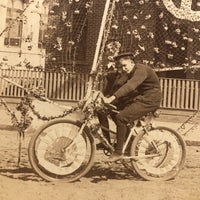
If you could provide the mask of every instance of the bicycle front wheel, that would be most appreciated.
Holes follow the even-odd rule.
[[[146,180],[154,180],[158,181],[163,180],[168,180],[174,178],[184,166],[186,155],[186,148],[185,143],[180,135],[175,131],[169,128],[165,127],[156,127],[158,128],[153,128],[147,133],[143,132],[137,135],[133,141],[130,154],[133,156],[136,156],[136,160],[132,160],[132,165],[135,170],[140,176]]]
[[[60,181],[71,182],[76,180],[82,177],[89,171],[92,166],[96,147],[92,136],[86,128],[82,132],[79,136],[78,133],[81,127],[81,123],[63,119],[53,120],[41,127],[31,139],[29,145],[28,150],[29,160],[31,165],[37,174],[47,181]]]

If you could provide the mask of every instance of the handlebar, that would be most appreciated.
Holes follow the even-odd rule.
[[[118,111],[116,106],[112,104],[108,103],[104,103],[105,106],[113,112],[118,113],[120,112]]]
[[[117,107],[114,105],[109,103],[105,103],[103,100],[103,94],[99,91],[93,91],[93,92],[89,97],[88,99],[84,101],[82,110],[85,111],[88,106],[89,104],[90,106],[90,103],[94,102],[98,102],[98,99],[102,99],[100,101],[102,105],[103,102],[103,105],[109,109],[111,111],[117,113],[119,113],[119,111],[117,111]]]
[[[115,105],[108,103],[104,103],[105,105],[106,106],[111,109],[117,110],[117,107]]]

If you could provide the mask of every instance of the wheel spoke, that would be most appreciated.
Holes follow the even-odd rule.
[[[174,131],[168,128],[160,127],[161,128],[156,128],[149,131],[148,134],[142,133],[135,138],[131,150],[131,155],[137,157],[132,162],[133,167],[138,174],[147,180],[159,180],[157,179],[167,180],[175,176],[181,168],[183,166],[185,159],[185,144],[180,135],[179,135]],[[158,149],[159,154],[160,155],[156,154]]]
[[[91,168],[94,156],[95,146],[92,136],[87,133],[83,130],[82,134],[78,135],[74,141],[73,140],[78,133],[81,128],[75,122],[67,120],[57,120],[48,123],[37,132],[31,140],[29,146],[29,159],[32,166],[37,173],[43,178],[49,181],[56,180],[64,181],[68,182],[73,181],[79,178],[85,174]]]

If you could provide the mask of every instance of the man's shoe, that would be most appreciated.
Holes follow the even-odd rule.
[[[114,162],[119,160],[123,158],[123,154],[119,154],[115,152],[108,158],[108,162]]]

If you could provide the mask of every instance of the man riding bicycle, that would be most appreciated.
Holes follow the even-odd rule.
[[[145,115],[150,112],[152,112],[159,108],[161,100],[161,92],[160,85],[158,77],[152,68],[143,64],[135,63],[134,60],[133,54],[128,52],[119,55],[114,58],[118,66],[122,68],[122,73],[115,74],[115,79],[110,89],[110,97],[104,97],[104,103],[113,103],[119,109],[119,113],[114,116],[114,120],[116,124],[117,128],[117,144],[114,153],[109,157],[109,161],[112,162],[119,160],[123,157],[122,152],[123,147],[125,138],[128,131],[127,124]]]

